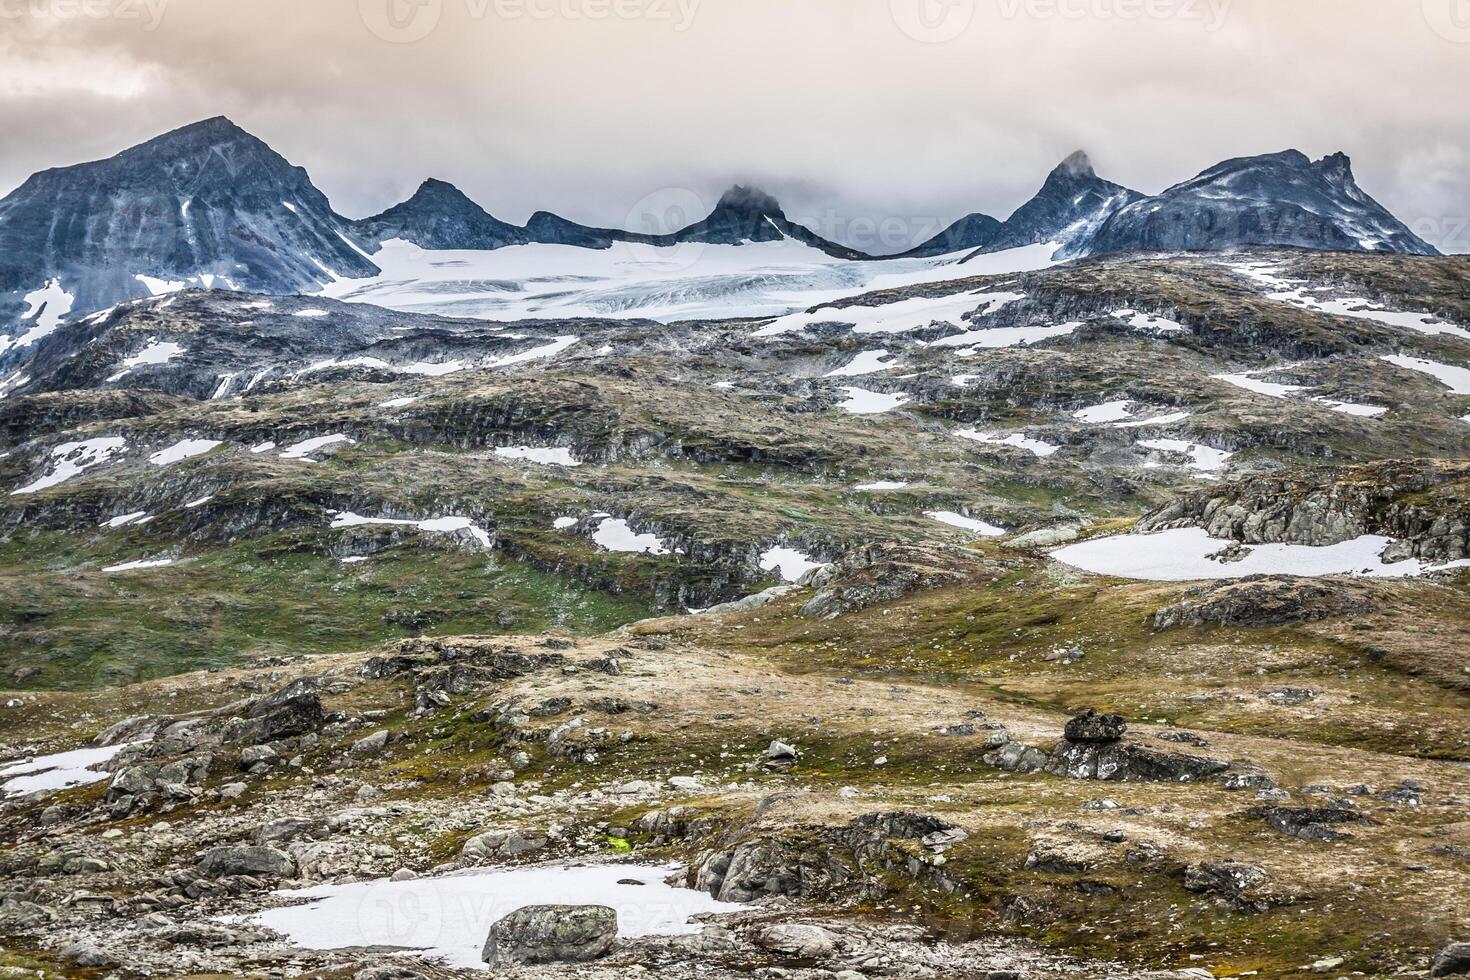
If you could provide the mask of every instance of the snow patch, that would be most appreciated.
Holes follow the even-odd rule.
[[[855,387],[845,387],[842,389],[848,396],[847,400],[836,406],[842,410],[854,415],[880,414],[893,410],[908,402],[909,396],[903,393],[886,394]]]
[[[1234,541],[1210,537],[1203,528],[1183,528],[1146,535],[1125,534],[1068,546],[1052,553],[1055,560],[1092,573],[1149,581],[1187,581],[1243,578],[1254,575],[1296,575],[1300,576],[1355,575],[1379,578],[1415,577],[1435,570],[1470,566],[1470,559],[1432,567],[1414,558],[1386,565],[1379,556],[1393,540],[1379,536],[1366,536],[1324,548],[1280,543],[1244,546]],[[1243,547],[1248,553],[1243,560],[1223,562],[1213,557],[1224,551]]]
[[[297,460],[306,458],[314,453],[340,445],[352,445],[356,442],[344,434],[339,433],[310,439],[299,442],[281,451],[280,458]],[[255,452],[262,452],[267,450],[257,446],[250,451]],[[263,444],[272,448],[274,444]]]
[[[1214,473],[1222,470],[1234,454],[1207,446],[1176,439],[1140,440],[1139,445],[1156,452],[1185,455],[1190,458],[1189,467],[1199,472]],[[1151,461],[1145,464],[1147,468],[1158,468],[1161,464]]]
[[[638,534],[633,531],[626,520],[607,517],[601,521],[593,536],[593,541],[602,548],[610,551],[628,553],[641,553],[657,556],[669,554],[669,550],[655,534]]]
[[[1025,450],[1040,458],[1050,457],[1063,447],[1048,443],[1043,440],[1029,438],[1022,434],[1001,435],[990,433],[983,433],[973,429],[956,431],[955,435],[960,438],[985,444],[1008,446]]]
[[[579,467],[581,463],[573,458],[570,448],[504,447],[495,449],[495,455],[499,458],[533,463],[540,465],[550,465],[566,467]]]
[[[23,762],[9,764],[0,769],[0,796],[20,796],[38,792],[61,790],[111,779],[112,774],[95,770],[138,742],[103,747],[86,748],[36,757]]]
[[[148,458],[151,464],[162,467],[185,460],[203,455],[222,445],[224,442],[217,440],[195,439],[181,441],[167,448],[154,453]]]
[[[28,485],[13,491],[11,495],[24,495],[38,492],[61,484],[90,468],[108,461],[125,450],[126,443],[123,437],[105,437],[84,441],[66,443],[51,449],[51,469],[49,473]]]
[[[1426,359],[1399,355],[1387,355],[1383,360],[1409,370],[1431,375],[1450,388],[1453,393],[1461,395],[1470,395],[1470,369],[1441,363]]]
[[[529,906],[574,902],[615,908],[620,939],[697,934],[703,926],[689,920],[698,914],[739,912],[742,906],[714,901],[707,892],[677,888],[666,883],[677,867],[606,864],[583,866],[547,866],[475,871],[397,882],[386,880],[323,885],[275,894],[300,902],[254,914],[250,922],[278,931],[298,946],[318,950],[368,948],[407,949],[451,968],[480,971],[486,969],[480,955],[491,926],[506,915]]]
[[[409,526],[428,533],[448,533],[469,532],[482,547],[489,549],[492,545],[492,539],[488,533],[466,517],[450,516],[425,520],[410,520],[367,517],[351,512],[337,512],[329,527],[335,529],[374,525]]]
[[[894,359],[895,355],[885,350],[862,351],[846,365],[828,373],[824,377],[856,377],[876,373],[900,366]]]
[[[786,582],[793,583],[798,581],[809,571],[824,567],[825,563],[811,560],[806,554],[791,548],[777,546],[769,549],[760,556],[759,567],[764,571],[777,571]]]
[[[925,512],[927,517],[940,523],[963,530],[973,532],[985,537],[995,537],[1002,536],[1007,533],[1004,529],[980,520],[966,517],[958,513],[949,511]]]
[[[164,567],[173,564],[174,559],[152,559],[150,560],[140,560],[104,567],[102,571],[110,574],[145,569]]]
[[[185,347],[173,342],[162,342],[151,338],[143,350],[123,360],[120,365],[121,370],[106,379],[108,383],[119,380],[135,368],[146,365],[161,365],[186,352]]]

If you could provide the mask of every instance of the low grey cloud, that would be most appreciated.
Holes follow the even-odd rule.
[[[636,202],[665,188],[683,188],[710,204],[733,181],[757,183],[781,197],[788,210],[839,240],[896,247],[972,210],[1006,216],[1039,186],[1046,172],[1074,148],[1088,149],[1102,176],[1154,193],[1225,158],[1296,147],[1315,157],[1341,149],[1353,157],[1360,184],[1424,236],[1449,250],[1470,252],[1470,129],[1459,94],[1470,90],[1470,22],[1456,16],[1458,0],[604,0],[54,0],[0,0],[0,186],[7,190],[38,169],[96,158],[196,119],[224,113],[308,170],[342,213],[361,217],[397,202],[429,175],[452,181],[499,217],[519,221],[543,207],[591,224],[623,225]]]

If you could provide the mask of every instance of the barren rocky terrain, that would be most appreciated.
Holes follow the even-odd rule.
[[[1240,252],[1099,258],[1028,272],[891,288],[778,319],[657,323],[637,320],[475,321],[313,299],[188,290],[64,324],[0,392],[0,956],[0,976],[476,976],[494,917],[464,894],[483,873],[532,895],[554,873],[613,893],[624,921],[696,900],[694,924],[619,938],[594,962],[499,966],[526,977],[1397,977],[1470,972],[1470,831],[1470,260],[1248,249]],[[634,879],[592,882],[611,863]]]

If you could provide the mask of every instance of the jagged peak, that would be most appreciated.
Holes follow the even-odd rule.
[[[1352,163],[1350,157],[1342,150],[1324,157],[1314,165],[1324,173],[1352,178]]]
[[[761,216],[784,217],[784,213],[778,201],[772,196],[756,187],[737,184],[728,189],[721,197],[714,210],[722,212],[733,212]]]
[[[1067,174],[1072,177],[1083,178],[1094,178],[1096,174],[1089,156],[1085,151],[1079,149],[1068,156],[1057,167],[1054,172]]]

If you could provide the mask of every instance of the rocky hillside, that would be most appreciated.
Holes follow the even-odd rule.
[[[1470,263],[1461,258],[1251,250],[1091,259],[1034,271],[892,286],[781,317],[668,323],[583,318],[502,322],[397,312],[309,297],[188,289],[58,325],[0,390],[0,961],[26,976],[233,975],[427,977],[736,977],[1155,978],[1458,975],[1470,935],[1470,738],[1470,520]]]

